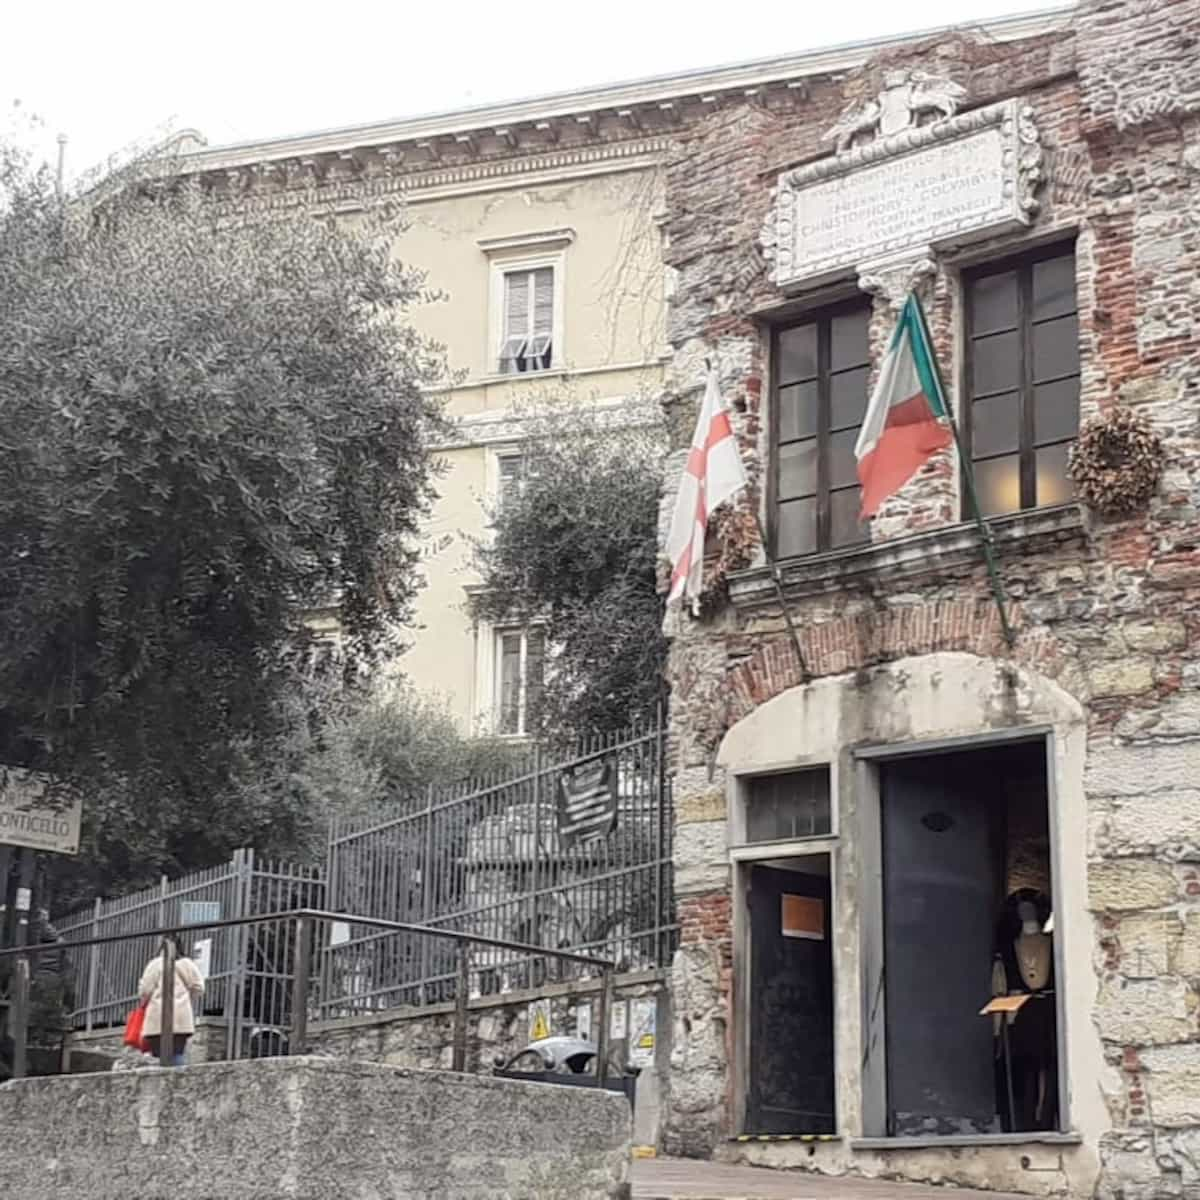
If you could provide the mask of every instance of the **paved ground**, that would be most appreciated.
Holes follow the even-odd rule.
[[[986,1200],[1015,1200],[1000,1193],[845,1178],[832,1178],[800,1172],[775,1171],[694,1161],[658,1158],[635,1161],[633,1165],[633,1200]]]

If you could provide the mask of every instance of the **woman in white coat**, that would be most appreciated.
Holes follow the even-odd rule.
[[[195,1029],[193,1001],[204,994],[204,981],[194,961],[184,955],[177,939],[173,939],[176,952],[174,967],[172,1065],[183,1066],[187,1043]],[[158,1058],[161,1048],[163,988],[162,983],[163,961],[159,953],[147,963],[139,984],[139,997],[143,1003],[148,1002],[143,1025],[143,1036],[152,1054]]]

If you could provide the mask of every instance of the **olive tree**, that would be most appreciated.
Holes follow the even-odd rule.
[[[269,219],[217,209],[202,187],[170,169],[135,168],[90,195],[59,197],[50,174],[9,145],[0,145],[0,612],[0,760],[46,770],[57,787],[84,793],[91,853],[108,870],[134,874],[207,861],[238,843],[273,844],[295,819],[273,792],[250,805],[236,779],[274,749],[289,725],[284,706],[309,658],[311,614],[336,605],[348,672],[393,654],[416,587],[414,543],[437,470],[429,449],[444,427],[430,389],[443,375],[440,350],[415,333],[407,314],[428,296],[424,277],[395,260],[398,214],[379,211],[350,228],[313,215]]]

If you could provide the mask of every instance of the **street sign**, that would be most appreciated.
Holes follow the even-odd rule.
[[[46,780],[36,773],[18,768],[0,767],[0,842],[32,849],[73,855],[78,853],[81,822],[81,803],[77,800],[70,806],[60,809],[50,802],[46,794]]]

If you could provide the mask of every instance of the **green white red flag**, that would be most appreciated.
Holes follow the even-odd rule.
[[[703,400],[683,476],[681,480],[666,547],[672,570],[668,603],[682,593],[694,601],[701,595],[705,536],[709,516],[719,505],[746,485],[747,479],[728,413],[723,404],[715,372],[710,370]]]
[[[862,519],[873,516],[886,498],[900,489],[927,460],[954,441],[948,411],[924,315],[917,296],[909,293],[885,356],[855,447],[858,475],[862,488]]]

